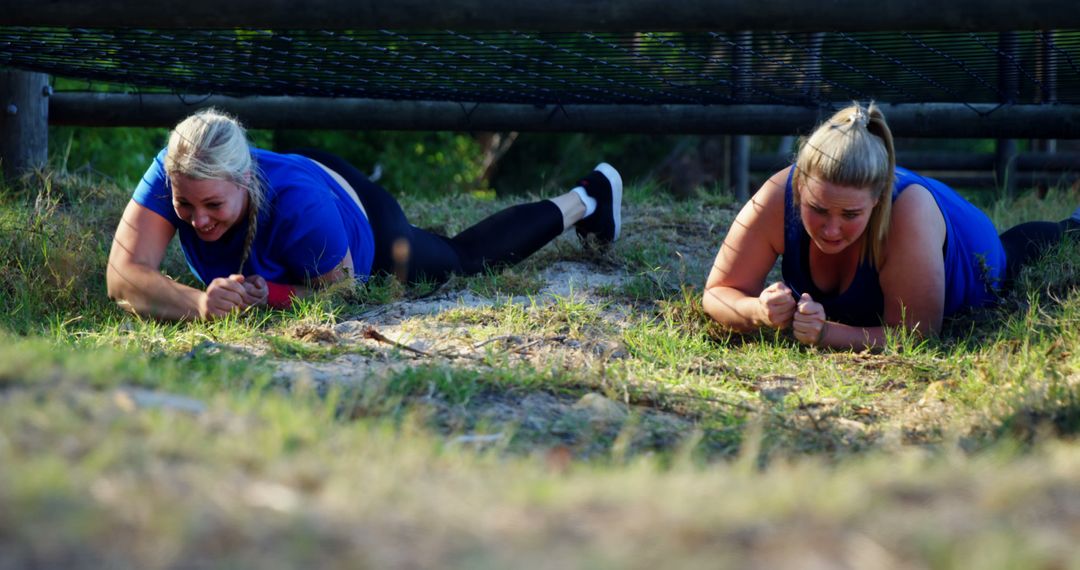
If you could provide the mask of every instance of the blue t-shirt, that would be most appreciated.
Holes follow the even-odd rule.
[[[892,198],[894,202],[907,187],[917,184],[926,188],[934,198],[943,216],[946,228],[946,242],[944,248],[945,287],[944,316],[948,316],[964,308],[984,306],[995,300],[997,288],[1005,270],[1005,253],[995,228],[989,218],[981,211],[943,183],[898,167]],[[809,270],[809,251],[810,239],[804,228],[799,210],[793,203],[792,168],[785,190],[785,237],[782,271],[785,283],[797,293],[807,293],[824,306],[828,320],[856,326],[880,326],[884,313],[884,298],[877,271],[869,259],[863,260],[857,268],[854,279],[847,289],[835,294],[825,294],[814,285]]]
[[[351,254],[356,276],[364,280],[370,274],[374,253],[374,240],[368,220],[348,192],[314,162],[304,156],[283,154],[252,148],[252,156],[266,195],[265,205],[258,215],[256,232],[251,251],[242,271],[238,271],[248,228],[246,215],[215,242],[201,241],[190,223],[183,222],[175,213],[164,167],[166,149],[159,153],[135,190],[132,200],[164,217],[177,229],[182,250],[194,275],[204,283],[239,272],[245,275],[259,274],[269,281],[288,284],[303,284],[307,280],[331,271],[339,265],[348,250]]]

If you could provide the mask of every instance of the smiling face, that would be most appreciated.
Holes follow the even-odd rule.
[[[842,186],[808,177],[800,190],[800,211],[804,227],[813,242],[823,254],[838,254],[852,245],[859,243],[869,223],[872,211],[878,200],[871,189]]]
[[[248,205],[248,192],[232,181],[217,179],[196,179],[181,175],[177,175],[172,178],[172,194],[174,210],[180,219],[192,225],[201,240],[209,242],[216,241],[229,229],[241,221]]]

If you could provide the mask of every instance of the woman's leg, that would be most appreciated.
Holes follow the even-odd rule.
[[[314,159],[338,173],[352,185],[366,210],[375,240],[375,252],[372,271],[390,273],[410,282],[429,280],[444,281],[452,274],[476,274],[489,268],[514,264],[524,259],[560,235],[565,228],[576,223],[584,217],[585,207],[577,192],[572,191],[555,199],[514,206],[498,212],[451,238],[412,226],[398,203],[386,190],[373,182],[342,158],[327,152],[315,149],[300,149],[292,152]],[[603,182],[594,180],[593,186],[604,186]],[[621,180],[617,189],[621,201]],[[596,171],[585,179],[595,178]],[[608,193],[612,190],[609,182]]]
[[[452,238],[451,242],[459,253],[463,271],[470,274],[481,272],[487,268],[514,264],[526,258],[554,239],[571,226],[575,226],[583,237],[591,235],[601,243],[609,243],[618,237],[621,220],[621,205],[622,183],[617,170],[602,162],[595,170],[578,182],[574,189],[553,199],[510,207],[483,220]]]
[[[564,230],[563,211],[550,199],[537,202],[513,206],[494,214],[454,236],[450,242],[458,252],[462,274],[477,274],[487,269],[516,264],[529,256],[560,235]]]
[[[1080,236],[1080,208],[1071,218],[1058,222],[1035,221],[1018,224],[1001,234],[1000,238],[1006,253],[1006,283],[1011,283],[1024,267],[1034,262],[1052,247],[1060,243],[1065,236]]]

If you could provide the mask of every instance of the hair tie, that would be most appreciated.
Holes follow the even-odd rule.
[[[851,123],[861,125],[863,128],[868,127],[869,119],[868,115],[866,114],[861,106],[857,106],[851,116]]]

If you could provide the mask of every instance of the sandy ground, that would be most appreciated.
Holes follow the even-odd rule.
[[[627,325],[641,308],[601,292],[616,290],[635,277],[628,270],[611,263],[564,259],[546,263],[538,273],[545,285],[533,296],[490,298],[465,289],[438,291],[424,298],[399,301],[377,307],[332,326],[298,331],[297,338],[346,347],[350,352],[328,361],[272,360],[281,384],[311,383],[322,389],[336,384],[359,387],[378,383],[396,371],[423,366],[470,367],[484,373],[483,356],[501,352],[504,365],[531,365],[539,369],[555,366],[588,374],[612,360],[628,357],[617,334],[574,338],[562,335],[511,335],[474,338],[475,328],[439,317],[448,312],[515,302],[527,310],[538,310],[566,298],[596,306],[605,327],[616,331]],[[634,417],[635,442],[647,446],[668,446],[688,432],[690,420],[662,411],[628,405],[594,391],[573,397],[554,391],[485,390],[464,405],[444,402],[434,393],[411,401],[409,405],[429,408],[433,422],[457,441],[480,445],[495,444],[515,433],[515,441],[543,439],[548,445],[572,447],[575,455],[589,455],[599,448],[581,442],[614,438],[628,418]],[[703,281],[705,268],[700,260],[712,257],[702,247],[697,264]],[[577,239],[565,234],[556,247],[567,251],[567,241]],[[477,425],[485,426],[483,435],[471,431]],[[686,265],[686,256],[680,252],[677,262]],[[371,330],[377,331],[379,338],[372,338]]]

